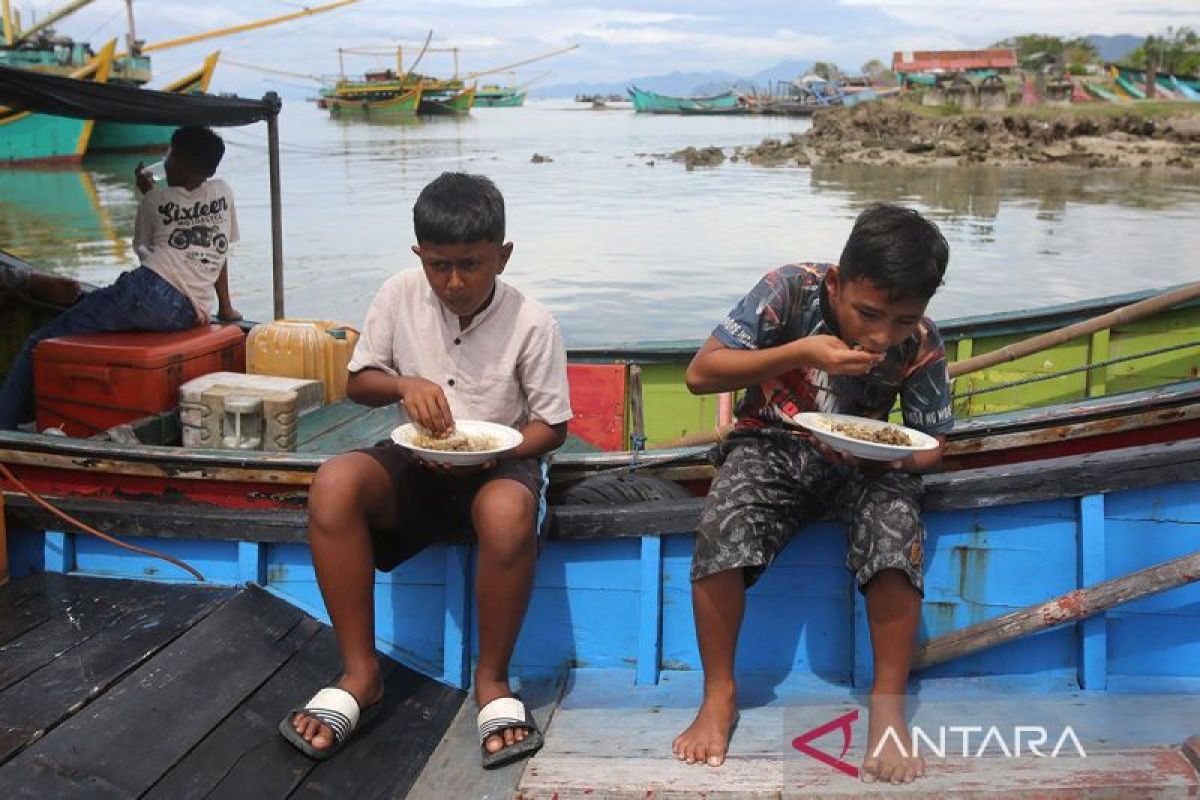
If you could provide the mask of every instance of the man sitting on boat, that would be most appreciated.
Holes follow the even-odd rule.
[[[374,642],[373,569],[390,570],[431,543],[473,535],[478,545],[476,583],[479,653],[474,680],[483,767],[496,767],[537,750],[543,739],[530,713],[509,686],[509,664],[532,588],[539,533],[545,520],[546,465],[541,457],[562,445],[571,416],[564,344],[556,321],[542,307],[499,279],[514,247],[505,241],[504,200],[495,185],[483,176],[445,173],[423,189],[414,207],[415,248],[423,269],[393,275],[374,298],[349,367],[348,395],[357,402],[374,407],[398,403],[405,416],[437,437],[455,430],[455,420],[482,420],[518,429],[524,440],[511,454],[477,468],[437,466],[420,461],[405,447],[389,442],[333,458],[320,467],[309,494],[309,538],[322,595],[338,638],[345,673],[335,686],[324,689],[281,721],[280,732],[307,755],[325,759],[343,746],[362,716],[378,708],[383,690]]]
[[[232,191],[222,179],[211,180],[224,154],[224,143],[218,135],[206,127],[188,126],[174,131],[165,164],[167,186],[155,188],[153,177],[139,168],[135,179],[144,193],[135,222],[133,245],[142,266],[121,274],[113,285],[92,291],[52,322],[31,334],[15,359],[0,392],[0,430],[12,430],[33,418],[33,350],[39,342],[48,338],[113,331],[181,331],[209,322],[209,300],[215,287],[220,320],[242,319],[230,303],[227,273],[228,247],[239,238]]]
[[[832,412],[885,419],[898,395],[906,424],[943,440],[952,425],[951,397],[943,344],[935,324],[923,316],[927,303],[942,282],[948,259],[948,245],[936,227],[912,210],[878,204],[864,211],[856,221],[838,265],[792,265],[768,273],[713,332],[691,362],[685,379],[693,393],[727,392],[747,387],[734,433],[712,453],[719,470],[708,495],[697,535],[691,573],[697,635],[705,672],[704,697],[695,721],[672,744],[677,757],[691,763],[722,764],[737,717],[734,657],[747,591],[800,526],[834,514],[847,524],[848,566],[865,596],[874,658],[867,755],[862,772],[864,779],[906,783],[923,774],[924,763],[897,750],[897,731],[905,731],[904,699],[923,592],[922,562],[925,531],[920,515],[921,473],[939,466],[942,448],[918,453],[898,462],[859,462],[801,434],[789,421],[799,412]]]

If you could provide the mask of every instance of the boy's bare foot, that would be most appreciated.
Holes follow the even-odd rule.
[[[673,741],[672,749],[678,758],[690,764],[703,763],[713,767],[720,766],[725,760],[732,729],[737,719],[736,688],[732,685],[726,689],[711,689],[706,687],[703,701],[692,724]]]
[[[925,760],[916,754],[905,717],[903,696],[873,696],[870,701],[868,744],[865,758],[862,765],[861,779],[869,784],[876,781],[902,784],[911,782],[925,775]]]
[[[360,712],[382,699],[383,687],[379,672],[360,677],[345,675],[338,681],[337,686],[353,695],[359,705]],[[314,747],[322,750],[331,746],[335,742],[332,730],[318,720],[299,712],[294,718],[293,724],[297,732]]]
[[[478,707],[482,709],[488,703],[498,698],[514,696],[508,680],[502,680],[483,678],[477,673],[475,691]],[[526,728],[506,728],[490,736],[484,741],[484,747],[489,754],[494,753],[502,749],[525,739],[529,732]]]

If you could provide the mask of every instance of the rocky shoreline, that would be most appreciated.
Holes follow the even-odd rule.
[[[1184,108],[1151,114],[1109,107],[1099,110],[1064,109],[1060,111],[1041,109],[1032,114],[1021,108],[1005,112],[941,115],[890,101],[817,111],[810,131],[785,139],[765,139],[760,145],[735,148],[729,160],[769,166],[809,166],[817,164],[853,164],[953,166],[963,165],[1034,166],[1057,165],[1090,168],[1148,168],[1193,169],[1200,164],[1200,112]],[[688,148],[670,155],[690,168],[721,164],[728,157],[720,147]]]

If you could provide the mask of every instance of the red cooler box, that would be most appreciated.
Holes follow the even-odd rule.
[[[34,350],[34,389],[38,430],[56,426],[72,436],[89,436],[113,426],[177,406],[180,385],[196,377],[219,371],[245,372],[245,336],[237,325],[211,325],[173,333],[127,332],[84,335],[48,339],[39,343]]]

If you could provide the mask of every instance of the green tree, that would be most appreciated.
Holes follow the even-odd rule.
[[[1064,67],[1073,71],[1081,70],[1088,64],[1097,60],[1098,56],[1095,46],[1083,38],[1063,39],[1056,36],[1041,34],[1023,34],[994,43],[991,47],[1009,47],[1015,51],[1019,63],[1023,63],[1035,57],[1043,55],[1051,56]]]
[[[814,74],[826,80],[837,80],[842,74],[835,63],[831,62],[817,61],[813,67],[813,74]]]
[[[1191,27],[1183,26],[1179,28],[1168,27],[1164,35],[1148,35],[1142,45],[1125,58],[1125,62],[1132,66],[1143,68],[1154,67],[1158,72],[1181,75],[1195,75],[1200,73],[1200,37]]]
[[[874,78],[884,75],[888,70],[881,60],[873,58],[862,65],[861,70],[862,74]]]

